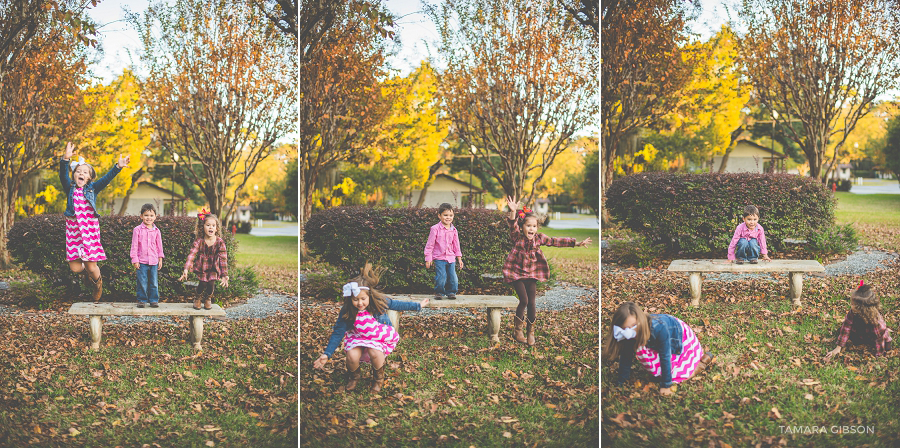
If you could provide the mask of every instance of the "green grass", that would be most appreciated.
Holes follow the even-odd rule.
[[[165,446],[205,446],[209,440],[220,446],[297,446],[297,428],[297,313],[286,313],[263,320],[208,322],[204,329],[202,353],[194,353],[184,339],[188,332],[185,318],[177,326],[159,322],[128,325],[105,324],[100,352],[87,352],[88,326],[85,318],[53,313],[31,317],[0,315],[0,333],[16,332],[15,337],[7,337],[0,353],[0,388],[5,391],[0,399],[0,446],[63,446],[140,446],[147,443]]]
[[[596,287],[598,282],[598,267],[600,238],[599,231],[595,229],[554,229],[543,227],[538,231],[552,237],[573,237],[579,242],[589,237],[593,240],[588,247],[552,247],[542,246],[541,250],[547,258],[549,263],[556,274],[557,279],[589,287]]]
[[[296,270],[298,266],[298,237],[292,236],[255,236],[247,234],[236,234],[235,238],[239,243],[239,249],[236,260],[242,265],[275,267],[280,268],[292,268]]]
[[[835,214],[837,223],[859,223],[892,226],[896,227],[900,226],[900,195],[883,194],[860,195],[847,192],[836,192],[838,202]]]
[[[509,315],[504,316],[500,344],[493,346],[479,330],[484,325],[482,312],[476,319],[466,316],[446,315],[424,317],[405,312],[398,349],[388,357],[387,384],[378,396],[369,392],[371,373],[363,363],[363,379],[353,393],[341,393],[336,389],[345,382],[344,354],[340,349],[322,371],[312,369],[313,360],[320,354],[337,314],[337,307],[313,307],[301,309],[300,418],[303,423],[300,437],[307,446],[427,446],[448,443],[452,446],[596,446],[599,439],[597,429],[598,424],[596,294],[590,304],[562,312],[538,312],[538,345],[532,349],[512,341]]]
[[[271,236],[263,237],[246,234],[235,234],[239,246],[236,260],[239,265],[252,267],[256,272],[262,288],[275,290],[287,294],[296,294],[298,282],[297,272],[299,267],[298,258],[298,237],[290,236]]]

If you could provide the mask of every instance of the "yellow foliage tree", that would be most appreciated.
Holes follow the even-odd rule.
[[[98,85],[89,90],[89,105],[95,111],[92,122],[86,130],[81,134],[78,155],[95,168],[100,177],[115,164],[119,155],[129,155],[132,162],[99,194],[102,200],[110,200],[121,197],[127,198],[115,212],[121,216],[127,205],[127,199],[146,168],[142,162],[142,154],[151,144],[152,128],[143,120],[138,103],[140,92],[139,86],[130,70],[125,69],[122,75],[107,85]]]

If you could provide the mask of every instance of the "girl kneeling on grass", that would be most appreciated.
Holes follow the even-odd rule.
[[[393,300],[375,289],[385,268],[373,269],[371,263],[366,263],[360,275],[343,286],[344,303],[335,324],[328,344],[324,352],[314,363],[314,368],[322,369],[346,335],[345,351],[348,382],[338,390],[351,391],[355,389],[360,376],[360,362],[371,362],[373,373],[372,392],[379,392],[383,386],[385,358],[395,349],[399,340],[399,336],[386,313],[387,310],[404,311],[419,311],[430,302],[427,298],[419,303]]]
[[[632,302],[623,302],[612,317],[612,328],[606,339],[603,356],[612,361],[618,359],[619,365],[618,386],[630,378],[632,359],[637,358],[643,368],[659,379],[661,395],[672,395],[672,384],[687,380],[701,371],[713,362],[714,358],[704,351],[695,335],[689,326],[673,316],[665,314],[646,314],[639,306]]]
[[[876,356],[881,356],[892,349],[891,329],[887,328],[881,312],[881,304],[875,293],[874,289],[861,281],[859,286],[850,297],[851,307],[839,331],[837,347],[826,354],[824,361],[830,361],[833,356],[841,352],[843,347],[849,342],[854,344],[867,345],[873,348]]]

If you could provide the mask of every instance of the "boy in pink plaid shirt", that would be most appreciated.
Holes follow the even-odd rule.
[[[456,264],[462,270],[463,264],[458,233],[456,227],[452,225],[454,214],[451,203],[444,203],[439,206],[438,215],[440,222],[431,227],[429,236],[424,251],[426,268],[430,269],[433,263],[435,267],[435,277],[434,296],[435,300],[441,300],[445,294],[449,300],[454,300],[458,291],[458,278],[456,272]]]

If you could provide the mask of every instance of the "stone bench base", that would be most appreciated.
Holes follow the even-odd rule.
[[[485,332],[493,342],[499,342],[499,332],[501,324],[501,311],[506,308],[515,307],[519,304],[518,299],[512,296],[468,295],[457,295],[455,300],[434,300],[432,295],[392,295],[394,299],[407,298],[419,302],[426,298],[430,299],[427,308],[486,308],[487,326]],[[399,331],[401,312],[388,309],[387,313],[395,329]]]
[[[226,315],[219,305],[214,304],[210,310],[194,310],[191,303],[160,303],[158,308],[137,308],[137,304],[132,302],[124,303],[120,302],[106,303],[79,302],[72,305],[69,310],[68,314],[89,316],[91,341],[90,348],[98,351],[102,337],[102,316],[189,316],[190,320],[189,329],[189,341],[195,350],[202,350],[202,341],[204,317],[209,316],[222,316]]]
[[[701,296],[702,273],[707,272],[742,273],[760,273],[787,272],[789,276],[789,293],[793,304],[801,307],[801,300],[803,281],[803,274],[809,272],[824,272],[825,268],[816,260],[773,260],[769,262],[761,260],[756,264],[740,264],[732,263],[727,260],[713,260],[674,260],[667,269],[671,272],[687,272],[689,276],[689,284],[692,306],[698,306]]]

